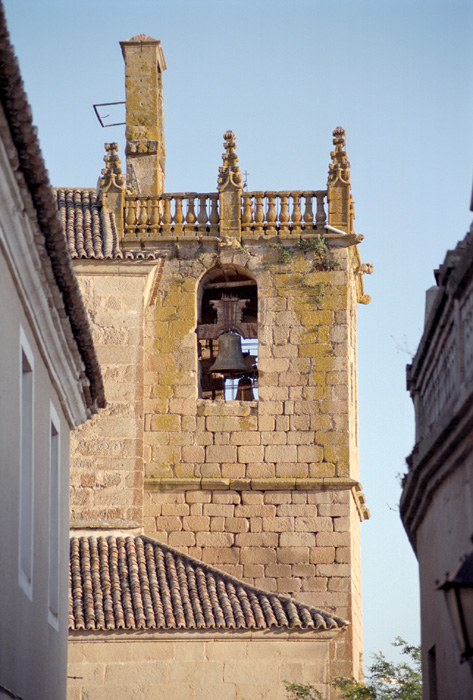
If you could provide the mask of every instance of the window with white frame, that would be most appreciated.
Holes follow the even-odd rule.
[[[59,589],[59,533],[60,493],[60,442],[59,419],[56,411],[51,403],[50,410],[50,432],[49,455],[49,566],[49,583],[48,587],[49,603],[49,622],[57,629],[58,619]]]
[[[19,501],[19,583],[28,596],[32,599],[33,573],[33,528],[34,506],[34,453],[33,449],[34,441],[34,361],[32,352],[23,329],[20,330],[20,428],[19,432],[20,438]]]

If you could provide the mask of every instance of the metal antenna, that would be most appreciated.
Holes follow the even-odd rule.
[[[126,104],[125,100],[120,102],[102,103],[94,104],[93,107],[98,120],[103,128],[105,128],[122,125],[126,125],[126,122],[122,122],[109,124],[104,124],[104,119],[108,118],[111,115],[101,115],[98,109],[99,107],[108,106],[113,106],[117,105]]]

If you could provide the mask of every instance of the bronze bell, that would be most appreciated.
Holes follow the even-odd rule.
[[[218,372],[231,376],[235,376],[248,373],[250,371],[246,362],[241,347],[241,336],[235,333],[227,332],[219,336],[218,341],[218,354],[216,359],[209,371],[213,373]]]
[[[237,401],[254,401],[253,385],[250,378],[244,376],[239,380],[236,398]]]

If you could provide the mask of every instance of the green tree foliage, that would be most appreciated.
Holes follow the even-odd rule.
[[[286,693],[288,700],[321,700],[322,697],[319,691],[315,689],[315,687],[311,685],[302,685],[283,681],[286,686]]]
[[[374,662],[369,668],[369,676],[364,683],[342,677],[338,677],[333,680],[333,685],[341,691],[342,697],[348,700],[422,700],[421,652],[419,646],[410,646],[398,636],[393,645],[401,649],[402,654],[408,659],[397,664],[387,661],[382,653],[374,655]]]

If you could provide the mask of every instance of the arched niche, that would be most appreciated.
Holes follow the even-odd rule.
[[[251,400],[257,397],[258,319],[257,315],[258,303],[258,293],[256,281],[246,269],[236,265],[216,265],[207,271],[200,280],[197,293],[198,324],[197,328],[199,371],[199,397],[214,400]],[[218,356],[219,344],[219,336],[229,331],[240,336],[242,348],[248,368],[247,373],[239,372],[235,375],[226,371],[215,373],[210,371]],[[231,316],[231,329],[225,327],[229,322]]]

